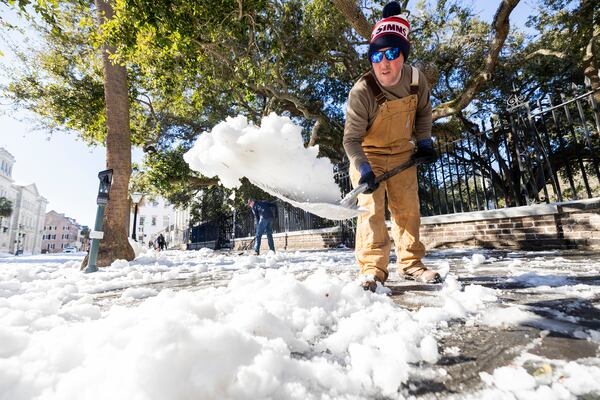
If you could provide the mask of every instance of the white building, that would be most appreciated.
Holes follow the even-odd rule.
[[[0,197],[4,197],[12,203],[13,213],[10,217],[0,217],[0,253],[9,253],[11,248],[10,244],[11,236],[12,218],[14,214],[15,202],[18,193],[14,187],[12,176],[12,168],[16,159],[7,151],[4,148],[0,147]]]
[[[174,206],[164,199],[160,197],[144,197],[138,206],[136,226],[136,237],[137,241],[147,246],[150,240],[155,244],[157,236],[162,233],[167,243],[167,248],[174,248],[186,243],[189,223],[189,210],[176,210]],[[131,210],[129,232],[133,232],[134,214],[134,206]]]
[[[39,254],[41,250],[42,233],[46,209],[48,202],[44,197],[40,195],[35,184],[23,185],[16,185],[12,178],[12,168],[16,160],[8,151],[0,147],[0,196],[7,198],[12,204],[12,216],[0,220],[0,252],[7,253]]]
[[[190,217],[190,211],[189,207],[185,209],[175,209],[175,219],[173,229],[169,233],[170,243],[172,243],[172,247],[178,247],[182,249],[185,249],[189,239]]]

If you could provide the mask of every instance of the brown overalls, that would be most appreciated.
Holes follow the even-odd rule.
[[[369,210],[360,215],[357,222],[355,255],[362,274],[371,274],[384,283],[388,276],[388,267],[391,244],[385,221],[385,197],[387,196],[392,219],[392,231],[398,262],[398,271],[401,275],[403,269],[422,265],[421,261],[426,251],[419,239],[420,215],[416,169],[414,166],[380,183],[379,187],[374,193],[359,195],[358,205]],[[365,136],[362,145],[374,173],[378,176],[409,160],[414,150],[414,145],[411,141],[417,105],[418,71],[412,67],[411,95],[395,100],[388,100],[376,94],[379,105],[377,116]],[[351,164],[350,173],[352,184],[356,187],[360,178],[360,172]]]

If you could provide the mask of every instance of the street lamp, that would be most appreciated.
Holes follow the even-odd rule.
[[[15,255],[17,256],[23,253],[23,246],[25,234],[25,233],[20,232],[23,230],[24,226],[23,224],[18,224],[18,228],[15,242],[16,244]]]
[[[110,169],[99,172],[98,177],[100,182],[98,191],[97,202],[98,207],[96,217],[94,231],[91,231],[89,235],[90,239],[92,239],[92,243],[88,259],[88,264],[84,272],[87,273],[96,272],[98,269],[96,265],[96,262],[99,245],[99,241],[103,238],[104,232],[102,232],[102,227],[104,211],[109,199],[109,194],[112,183],[113,169]]]
[[[137,241],[136,235],[137,219],[138,206],[141,201],[143,197],[143,193],[131,193],[130,198],[131,196],[131,199],[134,204],[134,217],[133,226],[132,239],[136,241]]]

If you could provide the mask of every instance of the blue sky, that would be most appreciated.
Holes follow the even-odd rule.
[[[89,148],[72,134],[56,133],[50,137],[47,132],[36,130],[33,123],[20,121],[24,115],[14,111],[4,105],[0,105],[0,145],[13,154],[16,160],[13,170],[13,177],[18,184],[26,184],[35,183],[39,191],[49,202],[47,210],[54,210],[76,219],[81,224],[93,226],[96,209],[95,199],[98,187],[97,173],[105,168],[105,149],[101,147]],[[511,17],[511,23],[525,30],[524,24],[533,7],[533,1],[524,0],[520,2]],[[475,10],[480,11],[483,20],[491,21],[500,1],[484,0],[475,3]],[[17,21],[13,13],[7,13],[6,6],[0,5],[0,13],[11,22]],[[141,160],[141,151],[135,150],[133,158],[137,161]],[[0,65],[6,62],[8,56],[0,57]],[[0,51],[7,52],[4,44],[0,41]]]

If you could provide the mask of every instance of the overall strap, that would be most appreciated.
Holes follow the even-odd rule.
[[[385,103],[387,99],[378,85],[371,71],[367,71],[363,76],[377,103],[379,107],[380,106]]]
[[[418,94],[419,77],[419,73],[418,69],[413,66],[411,66],[412,74],[412,78],[410,87],[410,91],[411,95],[415,95]]]

